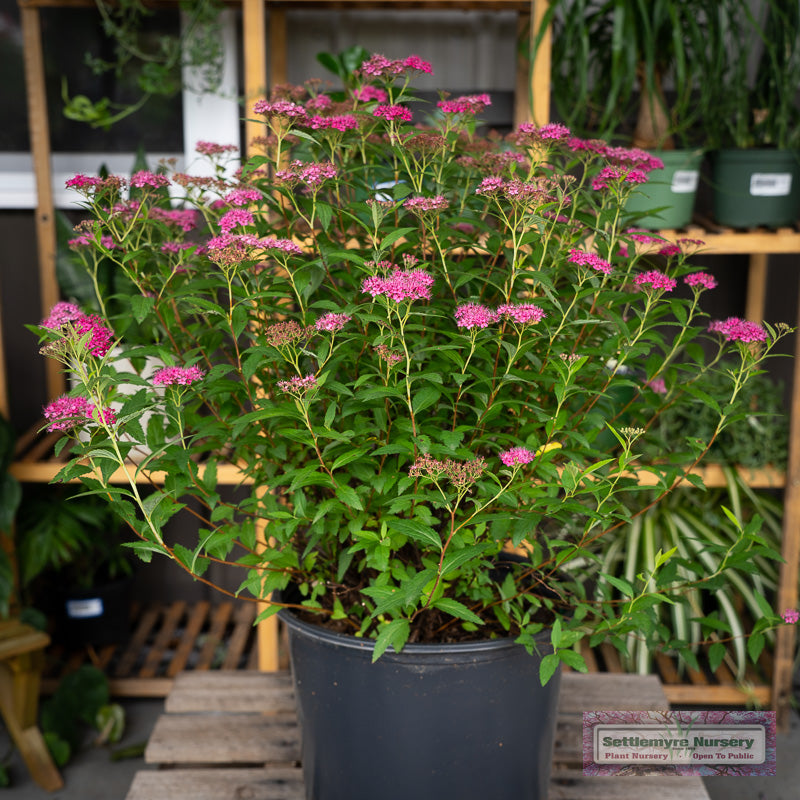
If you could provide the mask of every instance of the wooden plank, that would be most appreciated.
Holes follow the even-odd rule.
[[[224,639],[225,631],[233,609],[232,603],[226,602],[220,604],[212,613],[210,630],[201,650],[195,669],[200,670],[207,670],[211,668],[217,653],[217,649]]]
[[[254,118],[251,110],[254,103],[266,96],[267,86],[266,19],[266,4],[261,0],[242,0],[243,64],[245,110],[245,139],[244,146],[246,155],[253,155],[252,141],[264,133],[264,122]]]
[[[175,601],[168,609],[163,618],[161,626],[138,674],[139,678],[151,678],[156,676],[159,668],[165,657],[165,652],[175,637],[175,631],[186,610],[186,601]]]
[[[765,706],[769,706],[771,694],[771,687],[765,685],[743,688],[731,686],[697,685],[680,684],[676,685],[665,685],[663,689],[668,701],[672,705],[695,705],[704,707],[718,705],[742,705],[750,701]]]
[[[668,656],[660,652],[656,652],[655,659],[662,679],[665,683],[672,684],[680,684],[682,680],[673,660]]]
[[[221,670],[235,670],[239,667],[246,645],[255,632],[253,624],[255,619],[255,603],[241,602],[236,608],[234,629],[227,641],[227,651],[225,659],[221,666]]]
[[[301,769],[288,767],[274,768],[267,769],[179,769],[138,771],[135,776],[125,800],[181,800],[185,798],[193,800],[269,800],[306,800]]]
[[[663,774],[651,776],[637,775],[634,780],[629,777],[584,777],[581,770],[575,769],[557,773],[552,776],[549,796],[549,800],[629,800],[642,800],[642,798],[658,798],[658,800],[709,800],[709,795],[700,776],[677,778]]]
[[[291,678],[288,672],[268,673],[238,671],[232,672],[186,671],[176,676],[172,691],[164,707],[168,713],[211,712],[225,711],[270,714],[293,711],[295,707]]]
[[[603,642],[599,648],[605,665],[608,672],[615,673],[624,673],[619,653],[613,645],[608,642]]]
[[[169,678],[151,678],[147,679],[135,678],[118,678],[110,677],[109,682],[109,693],[114,697],[139,698],[164,698],[168,696],[172,688],[173,680]]]
[[[115,677],[121,678],[130,677],[131,672],[135,665],[148,637],[159,618],[161,611],[158,606],[150,606],[141,617],[134,633],[114,672]]]
[[[251,765],[271,763],[289,765],[300,760],[300,734],[295,712],[289,715],[263,715],[251,713],[197,714],[164,714],[157,720],[147,744],[144,757],[146,763],[170,764]]]
[[[746,306],[745,315],[746,319],[760,324],[764,319],[766,302],[768,259],[768,253],[752,253],[749,258],[747,291],[746,292]]]
[[[185,669],[210,608],[210,602],[202,601],[195,605],[190,614],[185,629],[171,661],[166,670],[167,676],[173,678]]]
[[[660,682],[656,676],[633,676],[621,674],[581,674],[572,672],[562,674],[558,713],[580,713],[587,711],[602,709],[613,710],[667,710],[669,706]]]

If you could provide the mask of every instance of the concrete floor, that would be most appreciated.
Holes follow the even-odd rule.
[[[48,793],[34,783],[16,753],[11,757],[12,787],[0,789],[0,800],[124,800],[136,771],[149,768],[140,757],[119,761],[111,761],[108,749],[87,747],[72,760],[62,772],[66,786],[60,791]],[[789,733],[778,735],[777,776],[770,778],[744,778],[724,777],[703,779],[712,800],[797,800],[800,794],[800,716],[794,711]],[[121,743],[114,747],[127,747],[145,742],[163,708],[163,700],[141,699],[127,699],[122,702],[126,710],[127,723],[126,733]],[[9,745],[4,729],[0,734],[0,753],[8,753]]]

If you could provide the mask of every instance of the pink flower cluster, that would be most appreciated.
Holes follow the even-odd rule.
[[[576,248],[572,248],[567,259],[570,262],[582,266],[587,266],[606,275],[611,273],[612,269],[612,265],[606,260],[596,254],[581,250]]]
[[[486,468],[486,463],[483,458],[477,457],[470,461],[460,462],[450,459],[444,461],[435,459],[427,453],[418,457],[408,471],[410,477],[427,477],[435,481],[444,475],[455,486],[460,489],[464,489],[476,482]]]
[[[797,610],[793,609],[785,609],[781,616],[784,622],[788,624],[796,624],[800,619],[800,614]]]
[[[268,343],[277,348],[295,345],[301,341],[310,339],[314,333],[314,328],[311,326],[302,327],[296,321],[290,321],[275,323],[267,327],[265,331],[265,337]]]
[[[165,209],[158,207],[152,207],[149,211],[150,218],[163,222],[168,225],[176,227],[185,232],[189,232],[197,227],[200,216],[199,212],[194,209]]]
[[[664,165],[662,160],[648,152],[638,148],[628,148],[616,146],[608,146],[602,149],[602,153],[612,164],[640,170],[646,173],[656,169],[663,169]]]
[[[535,141],[562,141],[568,139],[571,133],[568,127],[560,123],[549,123],[542,126],[537,126],[532,123],[522,123],[518,130],[519,138]]]
[[[261,193],[255,189],[239,188],[230,192],[223,197],[223,203],[228,206],[239,207],[245,206],[253,202],[256,202],[262,199]]]
[[[518,205],[527,205],[531,203],[542,204],[552,201],[556,198],[549,194],[545,185],[541,182],[526,182],[518,179],[506,180],[498,176],[490,176],[483,179],[475,192],[480,195],[491,197],[501,194],[509,201]]]
[[[545,312],[540,308],[531,304],[506,304],[498,307],[497,314],[501,317],[507,319],[516,324],[523,325],[535,324],[541,321],[545,316]]]
[[[113,339],[113,332],[101,317],[94,315],[86,315],[75,304],[64,302],[59,302],[52,308],[48,317],[40,322],[41,326],[53,330],[64,330],[69,327],[73,330],[76,337],[80,339],[86,337],[85,348],[92,355],[102,358],[110,350]]]
[[[341,330],[352,318],[351,316],[343,313],[336,313],[332,312],[322,316],[315,321],[314,326],[317,331],[336,332]]]
[[[103,185],[103,178],[95,176],[89,176],[82,174],[77,174],[65,182],[66,188],[83,189],[95,189]]]
[[[254,218],[252,213],[242,208],[234,208],[224,214],[219,221],[220,230],[224,233],[230,233],[235,227],[246,227],[254,224]]]
[[[287,169],[276,172],[276,180],[288,183],[302,182],[313,188],[318,187],[327,180],[336,178],[338,172],[336,166],[331,162],[314,162],[308,163],[296,160],[291,163]]]
[[[764,342],[767,338],[767,333],[763,327],[756,323],[735,317],[730,317],[723,321],[715,321],[709,324],[708,331],[720,333],[726,341],[739,341],[747,343],[756,342]]]
[[[641,169],[624,169],[617,166],[608,166],[603,168],[597,176],[592,181],[591,185],[593,190],[602,190],[613,184],[629,183],[635,185],[647,182],[647,174]]]
[[[44,407],[43,412],[45,419],[48,423],[47,428],[48,432],[70,430],[95,420],[95,413],[96,405],[92,403],[85,397],[81,396],[75,397],[61,396]],[[107,425],[112,425],[116,423],[116,416],[113,410],[108,408],[98,410],[98,417]]]
[[[455,312],[455,317],[456,323],[459,328],[473,329],[478,328],[485,328],[494,323],[499,319],[499,314],[485,306],[474,303],[467,303],[458,306]]]
[[[316,375],[310,374],[304,377],[294,376],[287,380],[277,381],[278,389],[286,393],[300,395],[304,394],[317,387]]]
[[[190,242],[182,242],[168,241],[163,243],[160,247],[161,252],[176,254],[185,251],[193,249],[196,245]]]
[[[535,458],[535,453],[527,448],[521,447],[516,447],[500,453],[499,458],[504,465],[509,467],[520,466],[532,462]]]
[[[654,290],[659,290],[672,291],[677,285],[677,281],[671,278],[664,273],[658,270],[650,270],[636,276],[634,283],[638,286],[649,286]]]
[[[406,300],[431,299],[431,287],[434,281],[433,276],[423,270],[416,270],[406,271],[395,269],[389,277],[373,276],[365,279],[362,284],[362,291],[369,294],[374,298],[379,295],[384,295],[395,302],[401,302]]]
[[[207,141],[198,141],[196,144],[195,149],[198,153],[209,157],[217,155],[222,155],[226,153],[231,153],[238,152],[238,147],[233,144],[224,145]]]
[[[162,188],[170,185],[170,180],[164,175],[152,173],[150,170],[142,170],[134,173],[130,179],[130,186],[137,188]]]
[[[52,308],[47,318],[43,319],[40,324],[43,327],[54,330],[60,329],[65,325],[83,315],[83,313],[79,307],[72,303],[62,301],[55,304]]]
[[[359,126],[358,120],[353,115],[342,115],[338,116],[313,116],[309,124],[311,128],[315,130],[324,129],[333,129],[342,132],[349,130],[356,130]]]
[[[717,280],[711,274],[703,272],[696,272],[688,275],[684,278],[684,283],[691,287],[699,287],[707,289],[712,289],[717,287]]]
[[[432,68],[430,63],[415,55],[411,55],[402,60],[389,59],[379,54],[375,54],[361,64],[360,73],[374,77],[391,78],[400,76],[409,70],[432,74]]]
[[[265,100],[260,100],[254,104],[253,109],[254,113],[269,117],[278,116],[300,121],[306,120],[307,116],[305,108],[301,105],[292,102],[288,100],[277,100],[273,102]]]
[[[664,241],[662,237],[657,234],[644,230],[630,228],[625,233],[630,239],[637,242],[647,244],[660,242]]]
[[[381,359],[391,365],[395,365],[404,359],[398,352],[391,350],[387,345],[378,345],[373,348]]]
[[[68,240],[67,245],[72,248],[77,248],[95,245],[95,241],[89,233],[83,233],[72,239]],[[115,248],[115,244],[111,236],[105,235],[100,236],[100,245],[105,248],[110,250]]]
[[[196,366],[186,367],[169,366],[158,370],[153,376],[153,384],[167,386],[176,385],[183,386],[187,386],[200,380],[206,374],[203,370]]]
[[[412,112],[407,108],[398,104],[381,104],[376,107],[373,112],[373,116],[381,117],[389,121],[393,121],[410,122],[412,118]]]
[[[438,101],[437,105],[443,113],[464,114],[476,114],[480,113],[487,107],[491,105],[491,98],[487,93],[482,94],[466,95],[451,99]]]
[[[446,198],[442,195],[438,195],[433,197],[409,197],[403,203],[404,207],[414,212],[428,212],[444,210],[448,208],[449,204]]]
[[[293,255],[301,255],[303,251],[300,245],[293,241],[288,239],[279,239],[273,236],[269,236],[259,241],[259,246],[268,250],[276,250]]]
[[[380,103],[385,103],[388,99],[388,93],[384,90],[370,85],[366,85],[355,90],[354,95],[357,100],[364,102],[376,101]]]

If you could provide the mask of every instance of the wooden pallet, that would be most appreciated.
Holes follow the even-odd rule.
[[[165,703],[165,714],[158,719],[145,751],[145,762],[166,768],[137,772],[126,800],[232,800],[245,797],[255,800],[302,800],[304,795],[298,727],[290,681],[287,673],[216,673],[180,673]],[[612,709],[664,710],[669,707],[657,678],[649,676],[567,674],[563,676],[559,706],[550,800],[626,800],[654,798],[661,800],[709,800],[701,777],[687,777],[585,778],[582,774],[582,711],[587,710]]]
[[[256,613],[255,604],[246,602],[223,602],[213,606],[205,601],[194,604],[177,601],[166,605],[149,605],[135,611],[131,635],[123,643],[96,648],[90,646],[74,650],[56,644],[49,650],[42,686],[44,692],[52,692],[63,675],[86,663],[96,666],[108,675],[111,695],[119,697],[166,697],[176,675],[183,671],[245,671],[257,669],[256,631],[253,625]]]
[[[771,652],[765,647],[757,664],[748,664],[744,681],[738,681],[724,661],[713,673],[707,666],[702,668],[706,661],[701,653],[698,658],[702,670],[692,669],[663,654],[655,656],[653,673],[661,680],[665,694],[671,705],[689,706],[744,705],[769,706],[771,701],[770,677],[773,673],[774,666]],[[584,642],[582,654],[591,673],[625,674],[618,651],[608,642],[592,649]]]

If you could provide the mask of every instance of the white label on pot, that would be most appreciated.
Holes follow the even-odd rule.
[[[699,174],[699,170],[676,170],[672,177],[671,188],[672,193],[691,193],[696,191],[698,186]]]
[[[103,606],[103,602],[101,598],[90,598],[88,599],[82,599],[70,600],[66,602],[66,612],[68,617],[72,619],[87,619],[102,616],[104,610]]]
[[[750,180],[750,194],[753,196],[786,196],[791,193],[792,177],[792,173],[752,173]]]

